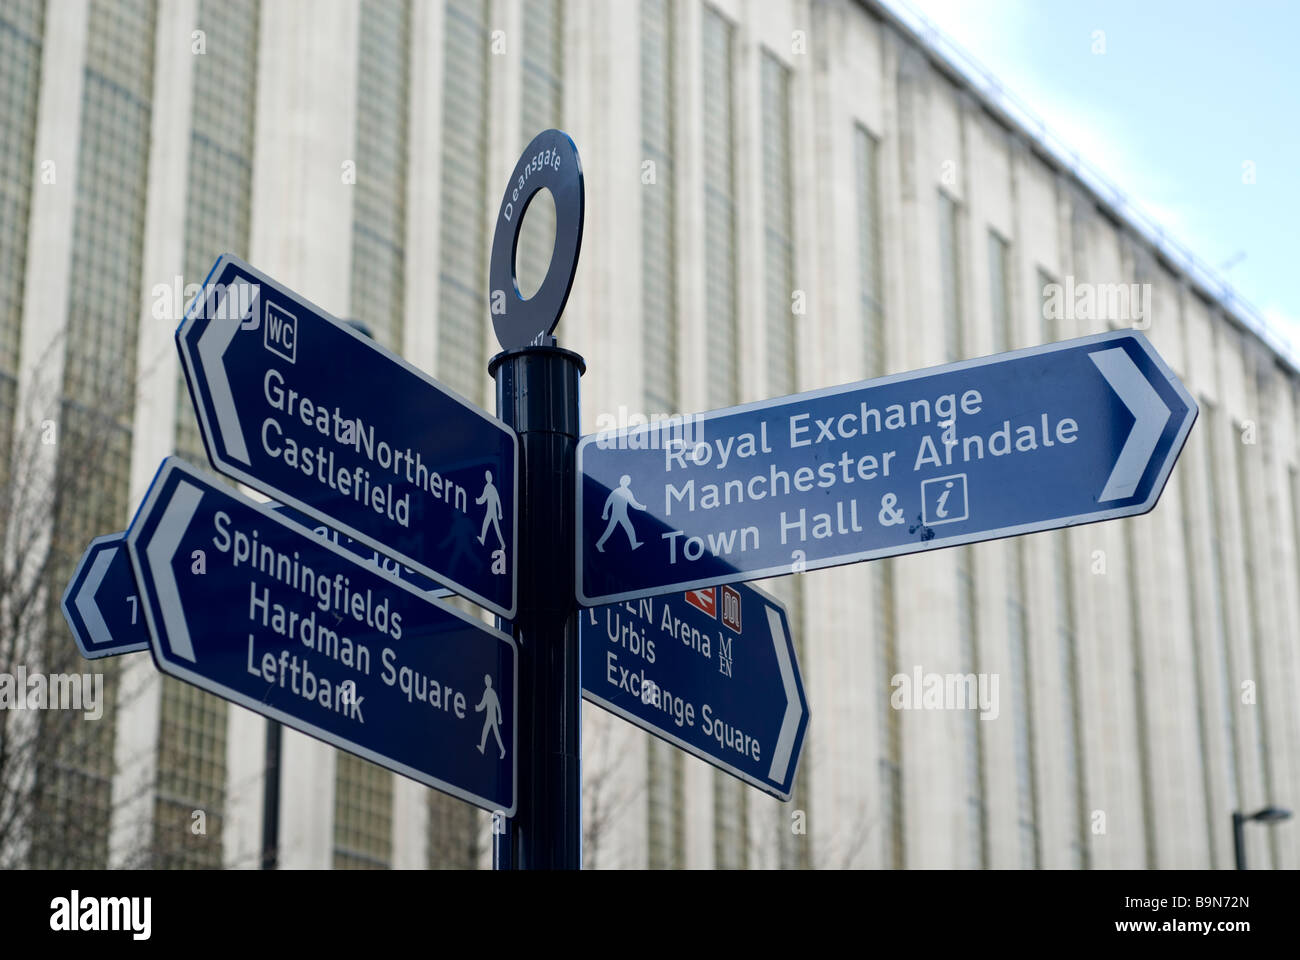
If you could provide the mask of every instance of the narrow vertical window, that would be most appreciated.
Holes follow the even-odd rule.
[[[734,136],[733,99],[733,26],[709,6],[703,9],[702,57],[703,121],[705,312],[707,319],[707,356],[709,367],[707,402],[711,408],[736,404],[739,391],[736,301]]]
[[[976,588],[974,558],[968,546],[957,550],[957,620],[962,676],[974,679],[966,688],[967,700],[963,717],[965,800],[966,823],[965,866],[969,868],[982,868],[988,865],[987,835],[983,772],[983,743],[980,725],[978,635],[978,593]]]
[[[526,144],[541,131],[562,126],[563,84],[563,6],[561,0],[522,0],[522,31],[521,146]],[[555,239],[556,215],[554,199],[546,189],[534,196],[525,213],[520,229],[516,258],[516,275],[521,294],[529,298],[539,289],[549,269]]]
[[[899,672],[893,568],[894,561],[886,559],[869,565],[871,571],[872,607],[875,615],[876,647],[879,655],[878,666],[882,694],[879,701],[883,711],[880,726],[879,762],[882,812],[883,819],[881,863],[887,869],[902,869],[905,863],[904,820],[905,812],[902,803],[901,717],[892,702],[892,680]]]
[[[407,158],[410,69],[410,0],[362,0],[360,21],[359,80],[355,160],[358,172],[354,192],[351,317],[364,323],[380,344],[401,353],[404,308]]]
[[[1067,839],[1071,867],[1084,867],[1086,857],[1084,837],[1083,810],[1082,740],[1078,705],[1077,640],[1075,610],[1071,587],[1072,567],[1065,532],[1058,532],[1053,535],[1053,578],[1057,624],[1056,631],[1059,663],[1061,672],[1061,706],[1063,713],[1065,782],[1064,787],[1067,815]]]
[[[1224,534],[1226,505],[1223,500],[1216,467],[1220,462],[1221,444],[1218,434],[1221,424],[1220,412],[1203,397],[1201,404],[1205,419],[1203,431],[1207,441],[1201,446],[1201,467],[1206,498],[1205,511],[1209,518],[1210,546],[1208,557],[1212,574],[1214,614],[1211,626],[1214,632],[1213,656],[1219,683],[1218,695],[1220,720],[1224,729],[1225,750],[1227,754],[1227,795],[1231,809],[1239,809],[1243,780],[1236,736],[1235,698],[1231,682],[1232,672],[1230,633],[1227,617],[1227,584],[1223,566]]]
[[[1012,350],[1009,269],[1009,243],[993,231],[989,231],[988,238],[990,300],[992,328],[992,349],[995,354]]]
[[[0,451],[0,489],[7,489],[13,425],[17,410],[17,389],[25,271],[33,181],[37,175],[37,161],[34,153],[46,4],[41,0],[14,0],[0,14],[0,88],[7,92],[0,100],[0,130],[4,130],[4,145],[0,152]],[[0,515],[0,535],[8,519]]]
[[[944,358],[948,363],[963,358],[961,282],[960,224],[960,209],[958,203],[943,191],[939,191],[939,251],[942,323],[944,342]]]
[[[1064,294],[1060,285],[1052,275],[1039,267],[1037,274],[1040,313],[1039,326],[1039,343],[1057,342],[1061,337],[1061,329],[1066,306],[1063,299]]]
[[[796,315],[793,311],[794,264],[792,231],[789,99],[790,75],[788,69],[771,53],[763,51],[761,61],[761,100],[764,254],[767,390],[770,396],[780,396],[796,391]]]
[[[642,205],[642,310],[645,392],[649,413],[674,413],[678,411],[678,338],[676,304],[675,190],[673,84],[673,32],[670,0],[641,0],[641,86],[642,163],[651,165],[644,168],[640,193]]]
[[[370,762],[343,751],[338,751],[334,811],[334,839],[333,868],[338,869],[386,869],[391,867],[392,843],[393,773]]]
[[[486,273],[486,174],[489,38],[485,5],[475,0],[448,0],[445,13],[443,55],[442,169],[438,323],[438,380],[475,402],[483,400],[487,383],[484,329],[484,288]]]
[[[1180,487],[1181,514],[1184,548],[1184,566],[1187,583],[1187,595],[1192,606],[1191,615],[1193,665],[1196,692],[1196,699],[1193,706],[1200,754],[1201,782],[1205,798],[1206,833],[1212,868],[1218,868],[1223,861],[1219,846],[1218,818],[1215,814],[1213,801],[1213,769],[1210,746],[1210,724],[1214,722],[1211,705],[1213,697],[1206,689],[1205,667],[1209,642],[1207,625],[1196,615],[1195,599],[1201,592],[1196,574],[1197,540],[1195,533],[1195,519],[1198,512],[1194,475],[1186,469],[1174,472]],[[1191,437],[1188,444],[1188,452],[1194,454],[1184,462],[1190,464],[1199,459],[1199,438]]]
[[[1245,428],[1237,421],[1233,426],[1234,461],[1236,473],[1238,511],[1235,525],[1239,531],[1243,563],[1246,617],[1243,626],[1254,664],[1257,704],[1268,704],[1266,695],[1272,692],[1274,680],[1263,661],[1259,605],[1255,589],[1259,581],[1254,523],[1256,512],[1253,505],[1264,499],[1264,494],[1255,492],[1251,467],[1247,456],[1254,456],[1259,447],[1249,447],[1240,441]],[[1256,762],[1260,773],[1260,786],[1265,797],[1275,796],[1272,756],[1268,748],[1268,710],[1262,706],[1254,712]],[[1271,856],[1277,856],[1275,834],[1271,829],[1268,833]]]
[[[1016,803],[1021,869],[1037,869],[1042,862],[1036,814],[1037,804],[1034,746],[1033,711],[1027,613],[1024,601],[1024,578],[1023,543],[1013,540],[1006,543],[1008,561],[1006,602],[1008,630],[1008,645],[1012,676],[1011,690],[1014,725],[1014,753],[1016,777]]]
[[[883,284],[878,141],[861,125],[854,127],[856,184],[857,190],[858,271],[861,319],[863,327],[863,376],[870,379],[886,374],[886,353]]]

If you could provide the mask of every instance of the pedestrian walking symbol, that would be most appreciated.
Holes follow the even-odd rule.
[[[628,512],[629,506],[643,511],[647,508],[636,500],[630,489],[630,476],[626,474],[621,476],[619,486],[610,493],[605,503],[601,519],[608,519],[608,525],[596,544],[596,549],[600,552],[604,552],[604,544],[617,524],[626,532],[632,551],[644,544],[637,540]]]
[[[475,713],[486,711],[486,715],[480,743],[477,748],[480,753],[484,753],[489,730],[494,734],[500,750],[500,758],[504,759],[506,752],[500,735],[499,726],[502,721],[502,715],[500,703],[496,693],[492,688],[491,675],[484,675],[485,689],[479,703],[475,708]]]
[[[485,485],[475,504],[485,504],[485,515],[478,541],[485,546],[490,526],[495,532],[500,546],[491,549],[491,572],[494,576],[507,574],[507,566],[505,560],[505,543],[499,522],[503,516],[500,496],[493,482],[492,472],[488,469],[485,473]]]
[[[485,544],[489,524],[493,527],[503,550],[505,543],[499,523],[502,516],[502,509],[499,495],[492,481],[492,474],[489,469],[485,474],[485,485],[482,492],[475,502],[476,504],[486,504],[486,511],[479,539],[480,544]]]

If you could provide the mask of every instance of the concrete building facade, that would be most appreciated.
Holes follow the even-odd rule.
[[[112,438],[91,486],[50,515],[43,533],[57,545],[56,594],[91,537],[124,528],[164,455],[206,464],[172,339],[185,289],[229,250],[336,315],[362,319],[382,343],[490,410],[493,339],[485,304],[490,226],[514,160],[534,133],[555,125],[572,134],[585,165],[587,209],[582,261],[558,337],[585,357],[584,429],[640,415],[700,411],[1138,324],[1200,403],[1201,415],[1157,509],[1144,517],[800,575],[763,584],[790,606],[812,719],[793,801],[782,805],[592,706],[584,705],[585,863],[597,867],[1231,867],[1231,811],[1300,803],[1300,375],[1244,311],[1174,257],[884,5],[845,0],[16,0],[0,9],[0,179],[0,439],[8,445],[53,417],[63,430],[109,430]],[[124,695],[74,761],[46,774],[94,801],[102,842],[74,852],[33,844],[33,865],[257,866],[261,857],[266,721],[160,674],[144,653],[99,668]],[[489,816],[288,729],[283,733],[278,862],[289,868],[488,866]],[[896,709],[892,677],[924,673],[997,675],[998,711]],[[1247,854],[1255,866],[1300,867],[1300,825],[1251,829]],[[555,224],[543,210],[527,219],[518,262],[522,286],[544,274]],[[87,413],[113,383],[128,397],[110,424]],[[38,466],[57,478],[57,445]]]

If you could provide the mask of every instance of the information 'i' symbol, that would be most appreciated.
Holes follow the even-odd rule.
[[[954,481],[950,480],[944,484],[944,490],[941,494],[938,500],[936,510],[936,515],[941,518],[947,517],[948,513],[946,505],[949,496],[954,486]]]

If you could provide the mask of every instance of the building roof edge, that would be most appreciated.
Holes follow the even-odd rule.
[[[957,84],[970,92],[997,121],[1024,138],[1028,146],[1087,193],[1100,209],[1148,247],[1153,256],[1187,281],[1191,289],[1266,347],[1291,374],[1300,376],[1300,356],[1288,337],[1274,330],[1255,306],[1239,294],[1231,284],[1172,235],[1102,172],[1083,159],[1079,151],[1055,134],[1047,123],[1001,84],[993,74],[905,0],[855,0],[862,7],[922,50],[936,67]]]

